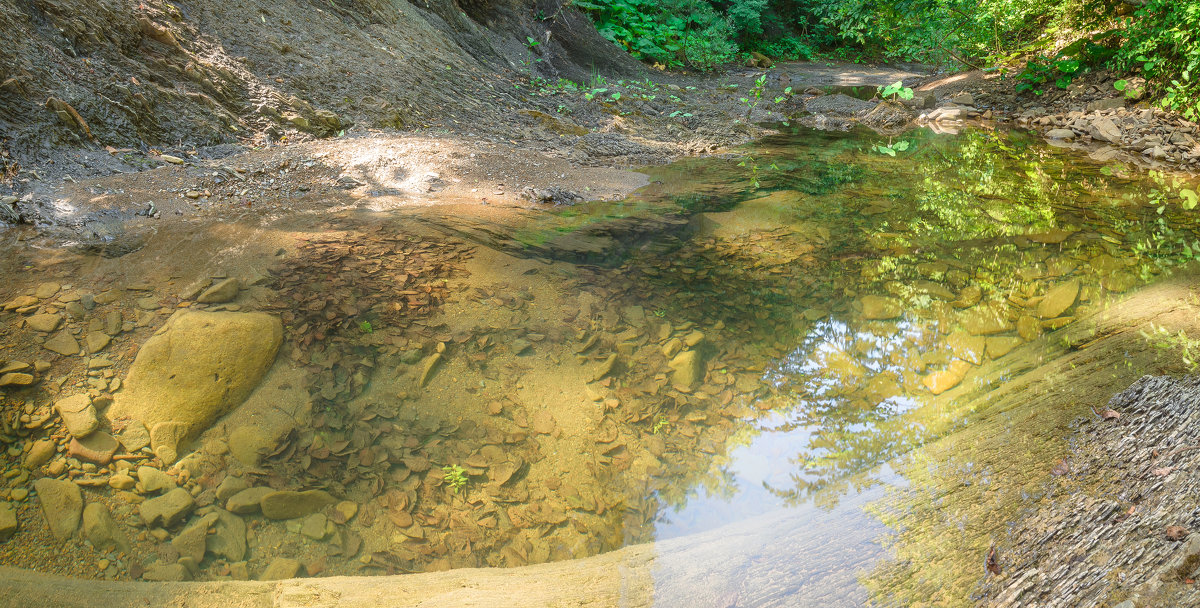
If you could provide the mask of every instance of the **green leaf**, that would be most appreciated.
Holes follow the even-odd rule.
[[[620,99],[621,98],[621,94],[619,92],[615,92],[611,94],[611,98],[615,101]]]
[[[910,142],[906,140],[901,141],[897,142],[891,147],[897,151],[905,151],[910,147]]]
[[[1180,191],[1180,195],[1183,200],[1183,204],[1182,205],[1184,209],[1189,210],[1196,208],[1200,202],[1200,197],[1195,190],[1189,189],[1184,189]]]
[[[1129,83],[1125,80],[1119,80],[1114,83],[1114,88],[1118,91],[1125,91]]]

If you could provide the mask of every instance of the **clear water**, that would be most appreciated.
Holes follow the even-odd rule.
[[[480,566],[508,566],[581,557],[658,540],[657,595],[665,606],[700,599],[727,606],[915,604],[934,587],[943,605],[965,605],[980,576],[979,556],[1021,504],[1006,498],[990,510],[939,520],[937,501],[948,479],[1025,497],[1059,454],[1073,411],[1041,412],[1038,450],[1019,447],[1027,431],[995,434],[983,442],[971,434],[1013,414],[990,409],[988,396],[1014,378],[1066,352],[1058,331],[1187,263],[1199,247],[1195,214],[1180,209],[1178,192],[1195,183],[1119,165],[1103,165],[1016,135],[906,133],[909,148],[892,158],[871,148],[887,141],[873,134],[787,130],[725,159],[690,159],[646,170],[654,183],[627,200],[523,213],[503,224],[468,218],[349,212],[338,217],[269,219],[157,232],[146,247],[117,259],[9,241],[12,298],[37,284],[18,267],[48,269],[75,290],[96,291],[137,282],[170,294],[170,279],[215,261],[262,279],[245,306],[280,314],[287,329],[280,362],[265,382],[282,408],[313,404],[252,476],[275,487],[325,488],[360,505],[357,517],[338,527],[336,541],[305,538],[294,523],[260,521],[251,544],[249,566],[253,573],[278,554],[321,563],[326,574],[379,574]],[[981,451],[945,470],[954,441],[1011,443],[1024,454],[1019,471],[996,472],[1002,458]],[[101,577],[127,578],[129,562],[154,563],[158,545],[144,538]],[[462,466],[467,483],[454,491],[441,467]],[[142,341],[165,317],[161,314],[128,335]],[[79,576],[96,576],[89,553],[87,567],[55,562]],[[202,577],[224,577],[226,565],[206,560]],[[1113,369],[1113,384],[1153,370]],[[214,484],[225,474],[218,456],[205,482]],[[1048,386],[1035,385],[1025,402],[1050,394]],[[950,530],[968,531],[952,543],[939,541]]]

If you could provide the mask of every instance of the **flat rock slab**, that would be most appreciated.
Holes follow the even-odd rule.
[[[82,494],[78,486],[70,482],[47,478],[42,478],[34,482],[34,488],[38,494],[40,504],[50,530],[54,537],[60,541],[65,540],[73,536],[79,527],[84,505]]]
[[[182,311],[176,314],[142,347],[130,369],[124,388],[117,396],[109,414],[114,420],[126,417],[140,421],[151,431],[151,440],[158,452],[154,429],[170,427],[174,433],[185,439],[193,438],[218,418],[240,404],[249,396],[273,362],[282,340],[282,327],[278,318],[264,313],[247,313]],[[171,422],[177,426],[160,426]]]
[[[64,356],[70,356],[80,354],[80,348],[78,343],[70,333],[64,330],[56,334],[45,342],[43,346],[47,349]]]
[[[68,448],[68,455],[86,461],[103,466],[111,462],[120,445],[114,437],[102,431],[95,431],[82,438],[72,438]]]
[[[264,517],[271,519],[293,519],[310,515],[327,506],[336,502],[335,498],[327,492],[320,490],[309,490],[300,492],[292,491],[275,491],[263,496],[260,503],[260,507]]]

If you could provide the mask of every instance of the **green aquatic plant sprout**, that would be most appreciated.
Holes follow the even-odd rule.
[[[881,97],[885,99],[889,97],[898,98],[904,100],[909,100],[913,98],[914,94],[912,89],[904,86],[902,81],[898,81],[885,87],[879,87],[878,91]]]
[[[365,334],[369,334],[373,333],[374,329],[372,325],[369,321],[362,321],[359,325],[360,331]]]
[[[467,485],[468,479],[465,470],[460,465],[454,464],[442,467],[443,473],[443,479],[456,494]]]

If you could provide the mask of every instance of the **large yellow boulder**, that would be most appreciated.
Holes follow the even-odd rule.
[[[205,430],[217,419],[242,403],[253,391],[271,366],[282,341],[282,325],[277,317],[264,313],[248,313],[181,311],[173,316],[141,349],[130,369],[123,390],[118,393],[108,414],[111,420],[135,419],[143,422],[150,431],[152,448],[166,463],[176,460],[179,444],[191,440]]]

